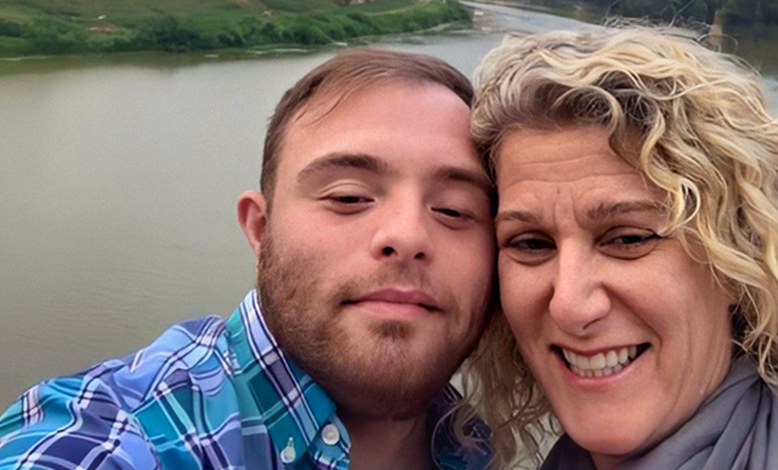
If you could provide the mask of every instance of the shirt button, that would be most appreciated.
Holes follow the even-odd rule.
[[[290,438],[286,447],[280,454],[280,460],[285,464],[293,463],[296,457],[296,452],[294,448],[294,442],[292,438]]]
[[[337,444],[340,438],[339,432],[337,428],[334,424],[327,424],[322,431],[322,439],[325,444],[329,445],[333,445]]]

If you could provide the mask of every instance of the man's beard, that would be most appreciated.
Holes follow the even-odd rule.
[[[371,319],[367,344],[359,344],[350,337],[343,324],[343,302],[393,284],[412,285],[422,288],[428,286],[424,272],[389,265],[371,275],[340,280],[332,291],[324,291],[328,272],[316,255],[279,249],[269,227],[262,240],[261,254],[258,264],[257,290],[264,318],[281,349],[320,385],[338,405],[353,413],[383,419],[406,419],[424,412],[430,400],[446,383],[475,343],[478,335],[468,335],[425,357],[411,357],[406,344],[425,340],[413,337],[419,333],[407,322]],[[440,303],[448,307],[448,311],[430,313],[452,315],[451,321],[464,315],[481,315],[482,312],[461,312],[461,307],[453,295],[436,292]],[[475,321],[472,328],[479,329],[480,323]]]

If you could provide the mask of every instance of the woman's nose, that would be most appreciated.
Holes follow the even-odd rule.
[[[549,313],[556,324],[564,331],[572,335],[580,336],[590,331],[592,326],[607,316],[611,309],[611,300],[603,282],[604,280],[596,254],[584,248],[562,246],[556,260],[557,264],[555,276],[553,280],[552,294],[549,306]]]

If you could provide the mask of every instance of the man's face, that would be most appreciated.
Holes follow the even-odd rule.
[[[348,97],[327,114],[321,114],[332,106],[332,99],[318,98],[302,117],[289,125],[281,151],[272,209],[258,249],[258,289],[267,321],[282,348],[324,387],[340,405],[362,413],[398,417],[415,413],[444,385],[478,338],[491,295],[495,253],[488,181],[469,137],[469,108],[453,92],[439,85],[395,82],[372,86]]]

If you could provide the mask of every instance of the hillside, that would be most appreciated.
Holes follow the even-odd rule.
[[[163,50],[172,52],[281,45],[319,45],[348,40],[362,36],[418,31],[444,23],[469,22],[469,14],[454,0],[269,0],[4,0],[0,5],[0,56],[150,50]]]

